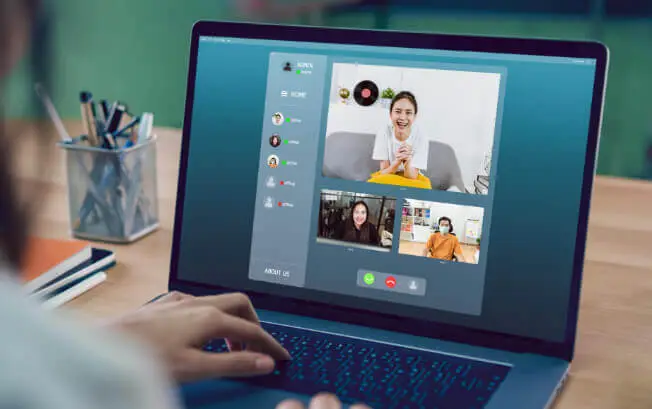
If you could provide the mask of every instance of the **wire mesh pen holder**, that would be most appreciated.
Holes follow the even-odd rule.
[[[70,223],[73,236],[83,239],[116,243],[131,243],[156,230],[159,225],[156,164],[156,135],[145,142],[124,150],[110,150],[86,146],[76,143],[58,143],[66,153]]]

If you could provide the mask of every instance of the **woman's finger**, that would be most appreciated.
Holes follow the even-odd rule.
[[[149,311],[156,310],[167,310],[172,308],[176,308],[184,303],[188,303],[192,301],[195,297],[194,296],[175,291],[172,291],[148,303],[141,306],[138,310],[145,310]]]
[[[305,407],[302,402],[293,399],[289,399],[281,402],[276,406],[276,409],[305,409]]]
[[[241,342],[237,341],[232,341],[228,339],[225,339],[225,342],[229,350],[230,351],[234,352],[239,351],[243,351],[244,347]]]
[[[194,297],[191,295],[185,294],[177,291],[173,291],[164,295],[155,301],[150,304],[160,304],[176,302],[193,299]]]
[[[198,300],[209,304],[228,314],[236,316],[260,326],[260,321],[248,296],[242,293],[231,293],[222,295],[201,297]],[[242,343],[235,340],[228,340],[227,344],[231,351],[240,351],[245,349],[252,352],[265,352],[265,347],[255,342],[251,342],[247,343],[246,348]]]
[[[341,403],[339,399],[335,395],[328,393],[320,393],[313,398],[310,403],[309,409],[341,409]]]
[[[220,295],[199,297],[195,298],[200,302],[204,302],[228,314],[236,316],[257,324],[261,323],[248,296],[242,293],[230,293]]]
[[[270,374],[274,369],[275,361],[269,355],[262,354],[245,351],[222,353],[211,353],[196,349],[188,349],[181,356],[175,368],[176,373],[175,378],[185,382],[203,379],[230,377],[243,377]]]
[[[244,293],[231,293],[212,296],[190,297],[191,298],[182,297],[186,294],[177,293],[175,297],[169,299],[184,301],[184,306],[191,306],[204,305],[213,307],[227,314],[230,314],[247,320],[260,326],[260,322],[254,308],[249,299]],[[226,339],[226,343],[230,351],[240,351],[245,349],[242,343],[234,340]],[[262,350],[259,348],[247,348],[255,352]]]
[[[203,324],[202,333],[203,341],[215,338],[225,338],[231,341],[244,342],[248,344],[252,343],[259,347],[261,351],[279,360],[286,360],[291,358],[288,352],[268,333],[261,327],[244,319],[227,314],[215,309],[205,316]]]

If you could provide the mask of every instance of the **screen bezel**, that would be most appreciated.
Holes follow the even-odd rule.
[[[196,68],[199,40],[200,36],[208,36],[333,44],[382,46],[455,51],[463,51],[596,59],[596,72],[590,118],[573,269],[564,342],[557,342],[459,326],[407,318],[375,312],[372,316],[365,310],[257,292],[246,291],[257,308],[272,310],[361,325],[487,347],[548,355],[571,361],[573,356],[577,325],[581,279],[584,261],[591,191],[595,172],[597,150],[601,123],[608,58],[608,48],[599,42],[456,35],[340,28],[321,28],[250,23],[198,21],[192,30],[183,131],[172,248],[170,264],[169,289],[199,295],[244,290],[184,281],[178,278],[178,269],[188,156],[195,86]],[[305,291],[326,297],[327,293],[311,289]]]

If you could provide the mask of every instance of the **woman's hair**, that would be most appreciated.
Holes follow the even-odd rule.
[[[385,221],[385,230],[393,234],[394,226],[395,209],[388,209],[387,214]]]
[[[390,112],[392,111],[394,106],[399,100],[406,99],[414,106],[414,113],[417,114],[418,110],[418,106],[415,95],[409,91],[402,91],[398,93],[397,93],[392,100],[390,106]]]
[[[44,200],[38,196],[38,189],[20,200],[19,184],[12,175],[13,155],[13,142],[17,142],[19,138],[10,138],[7,125],[2,118],[2,114],[0,110],[0,256],[15,268],[19,267],[22,261],[29,231],[31,215],[36,205]],[[28,56],[31,64],[30,69],[32,82],[28,84],[28,89],[25,93],[35,99],[35,93],[32,88],[33,82],[38,81],[47,88],[49,81],[46,63],[49,58],[45,21],[37,21],[39,6],[39,0],[1,0],[0,5],[0,76],[6,74],[6,70],[11,68],[12,60],[15,56],[9,54],[15,52],[15,44],[10,43],[20,37],[19,29],[26,29],[31,39],[31,52]],[[47,166],[47,151],[54,148],[47,140],[37,144],[38,154],[33,160],[39,167]],[[51,134],[51,130],[43,126],[41,121],[38,126],[30,131],[35,135]],[[0,88],[0,108],[4,108],[4,99]],[[37,114],[41,113],[41,104],[33,104]],[[0,77],[0,87],[5,79]],[[12,126],[14,132],[18,127]]]
[[[354,212],[356,208],[360,205],[364,207],[366,211],[367,216],[365,221],[360,227],[360,242],[364,243],[368,243],[370,241],[371,233],[371,229],[375,229],[375,226],[369,222],[369,209],[367,204],[363,201],[358,201],[353,204],[349,216],[345,221],[344,232],[342,239],[348,241],[356,241],[356,229],[354,221]]]

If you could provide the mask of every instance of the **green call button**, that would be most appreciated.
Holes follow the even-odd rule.
[[[366,273],[364,276],[363,281],[364,279],[365,284],[370,285],[371,285],[375,282],[375,278],[374,274],[370,273]]]

